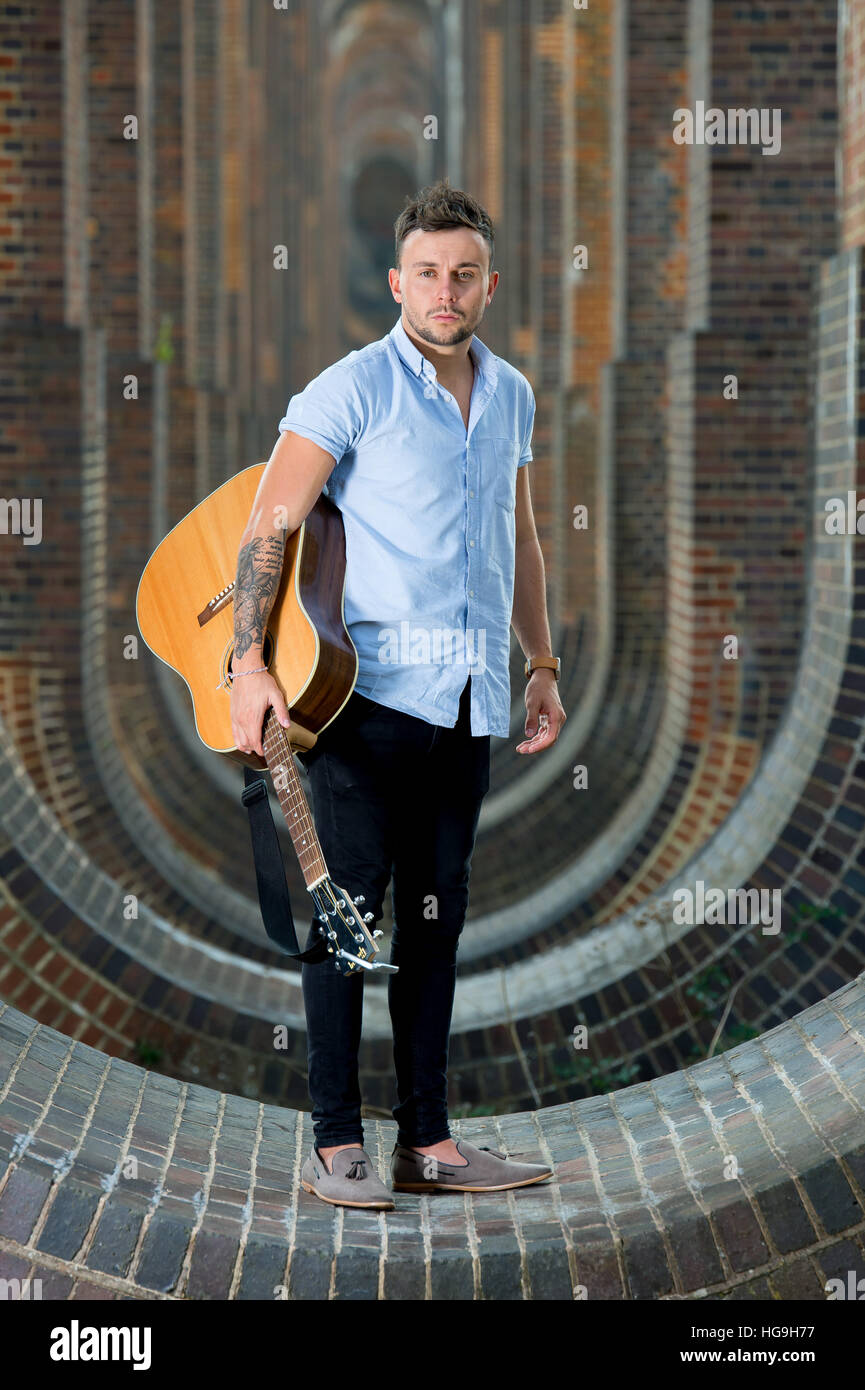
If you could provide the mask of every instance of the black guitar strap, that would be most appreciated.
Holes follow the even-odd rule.
[[[301,962],[317,963],[328,957],[324,940],[305,951],[300,950],[295,929],[283,858],[269,802],[266,782],[261,774],[244,764],[244,787],[241,798],[249,814],[253,854],[261,913],[267,936],[285,952]]]

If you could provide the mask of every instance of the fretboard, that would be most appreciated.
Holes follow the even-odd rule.
[[[272,775],[274,787],[281,805],[307,888],[311,887],[327,875],[327,868],[306,798],[300,782],[289,742],[289,732],[281,725],[272,708],[267,711],[264,723],[263,747],[267,763]]]

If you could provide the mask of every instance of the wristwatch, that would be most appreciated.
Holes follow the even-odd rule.
[[[552,669],[555,673],[556,680],[560,680],[560,671],[561,667],[560,658],[556,657],[538,656],[540,657],[529,657],[525,663],[525,674],[527,678],[531,676],[534,671],[540,668]]]

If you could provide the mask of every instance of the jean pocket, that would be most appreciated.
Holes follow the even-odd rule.
[[[337,798],[342,798],[362,795],[364,790],[362,770],[357,761],[349,761],[342,757],[333,754],[325,760],[323,766],[324,774],[332,801]]]
[[[320,737],[313,747],[295,751],[295,755],[307,773],[311,766],[318,758],[323,750]]]

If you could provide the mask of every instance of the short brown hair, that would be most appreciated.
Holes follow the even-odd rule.
[[[480,233],[487,241],[489,248],[489,261],[488,272],[492,270],[494,247],[494,231],[491,219],[481,205],[466,192],[451,187],[446,177],[419,191],[413,198],[407,199],[406,205],[394,224],[396,268],[400,270],[402,245],[407,236],[415,230],[433,231],[466,226]]]

